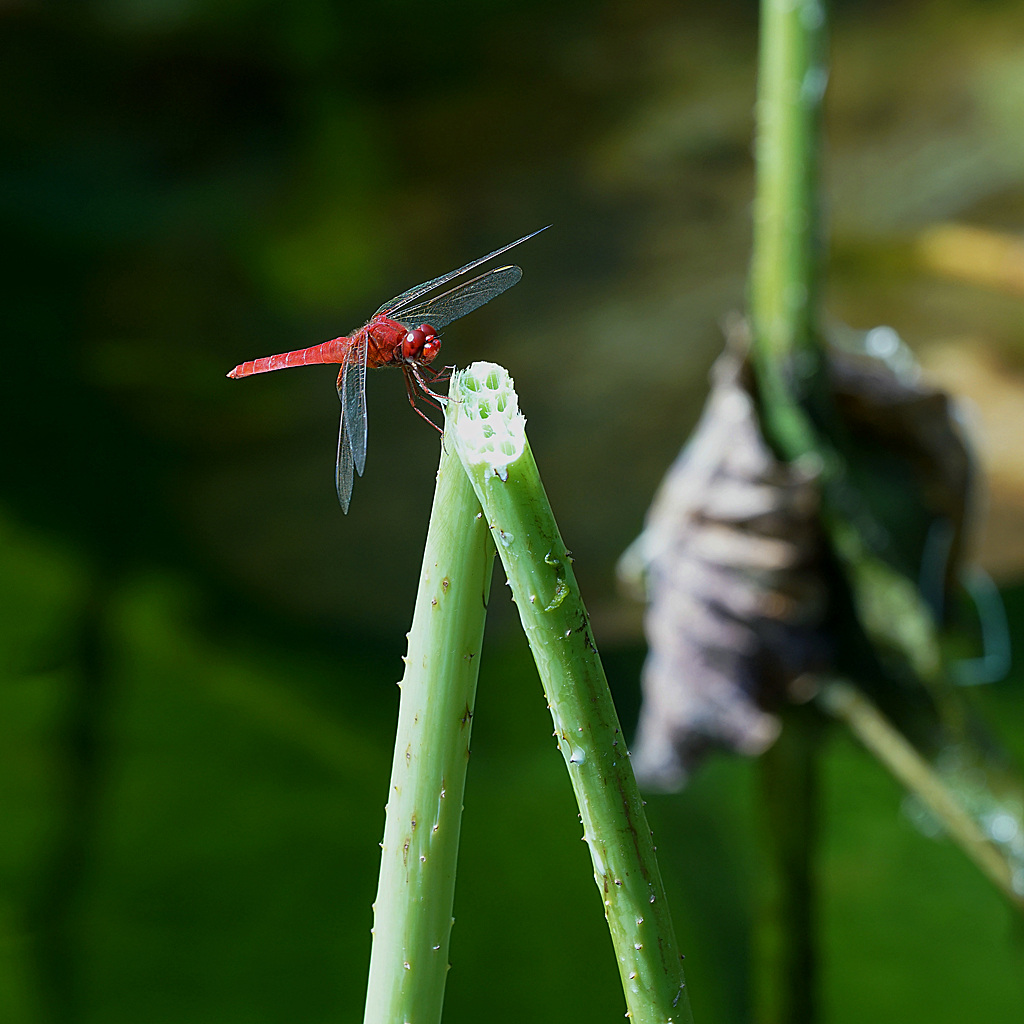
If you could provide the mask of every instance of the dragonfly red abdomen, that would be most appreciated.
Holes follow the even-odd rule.
[[[433,328],[425,324],[411,330],[399,322],[381,316],[371,321],[351,336],[344,336],[307,348],[260,358],[240,364],[226,375],[234,379],[281,369],[320,364],[345,364],[355,352],[366,346],[365,365],[371,369],[410,361],[430,363],[439,352],[440,342]]]
[[[236,378],[293,367],[318,364],[344,363],[355,339],[347,336],[342,336],[309,348],[263,357],[240,364],[226,375],[230,378]]]

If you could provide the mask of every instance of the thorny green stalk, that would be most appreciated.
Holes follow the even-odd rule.
[[[494,551],[476,496],[456,456],[443,450],[405,663],[394,757],[387,806],[379,885],[374,907],[374,928],[364,1022],[368,1024],[439,1024],[447,970],[457,857],[471,724]]]
[[[525,424],[508,372],[494,364],[478,363],[455,375],[451,384],[446,439],[452,439],[482,506],[487,524],[495,540],[544,687],[557,738],[575,792],[613,944],[632,1024],[690,1024],[692,1017],[670,914],[642,801],[631,768],[626,745],[566,549],[558,531],[525,434]]]

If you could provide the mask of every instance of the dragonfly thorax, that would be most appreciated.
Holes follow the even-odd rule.
[[[421,324],[420,326],[407,332],[402,341],[402,355],[404,360],[413,362],[430,363],[438,354],[440,347],[440,341],[434,328],[427,324]]]

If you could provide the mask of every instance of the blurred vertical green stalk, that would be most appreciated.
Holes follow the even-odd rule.
[[[824,60],[825,11],[819,0],[762,0],[757,117],[755,219],[750,291],[753,362],[763,434],[782,460],[813,456],[820,467],[823,526],[867,643],[896,661],[931,696],[946,745],[960,744],[968,761],[998,772],[972,740],[963,703],[952,690],[942,659],[938,627],[915,582],[886,561],[867,538],[875,516],[852,480],[858,454],[834,414],[818,317],[822,263],[818,206],[819,125],[827,73]],[[789,709],[779,741],[762,759],[761,780],[771,870],[759,934],[758,1019],[762,1024],[804,1024],[815,1019],[813,860],[816,831],[814,807],[821,721],[805,709]],[[1020,855],[985,830],[977,807],[1019,818],[1013,799],[1001,798],[985,783],[972,794],[963,779],[945,778],[923,759],[858,689],[824,680],[816,704],[845,723],[932,814],[1019,910],[1022,905]],[[1017,781],[1004,784],[1009,793],[1020,794]]]
[[[439,1024],[446,977],[462,807],[479,662],[495,549],[472,487],[457,457],[443,449],[405,664],[393,765],[388,797],[379,886],[374,906],[374,927],[364,1024]]]
[[[575,794],[617,960],[631,1024],[690,1024],[692,1017],[670,914],[650,832],[623,735],[571,565],[572,560],[560,536],[525,435],[525,425],[508,372],[495,364],[477,363],[452,378],[445,443],[453,442],[477,495],[501,558],[541,679],[555,726],[555,733]]]
[[[824,55],[825,10],[819,0],[762,0],[757,104],[756,177],[750,307],[754,341],[751,354],[756,371],[766,436],[783,459],[791,459],[816,450],[814,434],[804,409],[828,407],[823,350],[817,332],[820,275],[818,176],[821,105],[827,79]]]
[[[751,356],[756,375],[763,432],[781,458],[789,460],[817,452],[815,432],[807,412],[816,409],[827,416],[829,397],[817,321],[820,275],[818,174],[821,103],[828,77],[824,59],[825,10],[819,0],[762,0],[757,106],[756,183],[750,301],[753,340]],[[785,715],[782,735],[759,763],[770,870],[758,927],[755,987],[756,1012],[759,1024],[810,1024],[816,1017],[813,860],[816,843],[816,802],[820,726],[813,716],[798,708]]]

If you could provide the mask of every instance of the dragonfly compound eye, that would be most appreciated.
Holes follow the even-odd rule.
[[[427,334],[422,326],[415,329],[408,331],[404,337],[402,344],[402,354],[405,359],[411,359],[418,358],[425,342],[427,339]]]
[[[420,356],[421,361],[427,363],[432,362],[439,352],[440,346],[440,339],[436,337],[431,327],[429,334],[424,343]]]
[[[402,343],[402,354],[405,359],[415,359],[419,361],[428,362],[436,356],[440,344],[433,329],[430,325],[424,324],[406,333]]]

